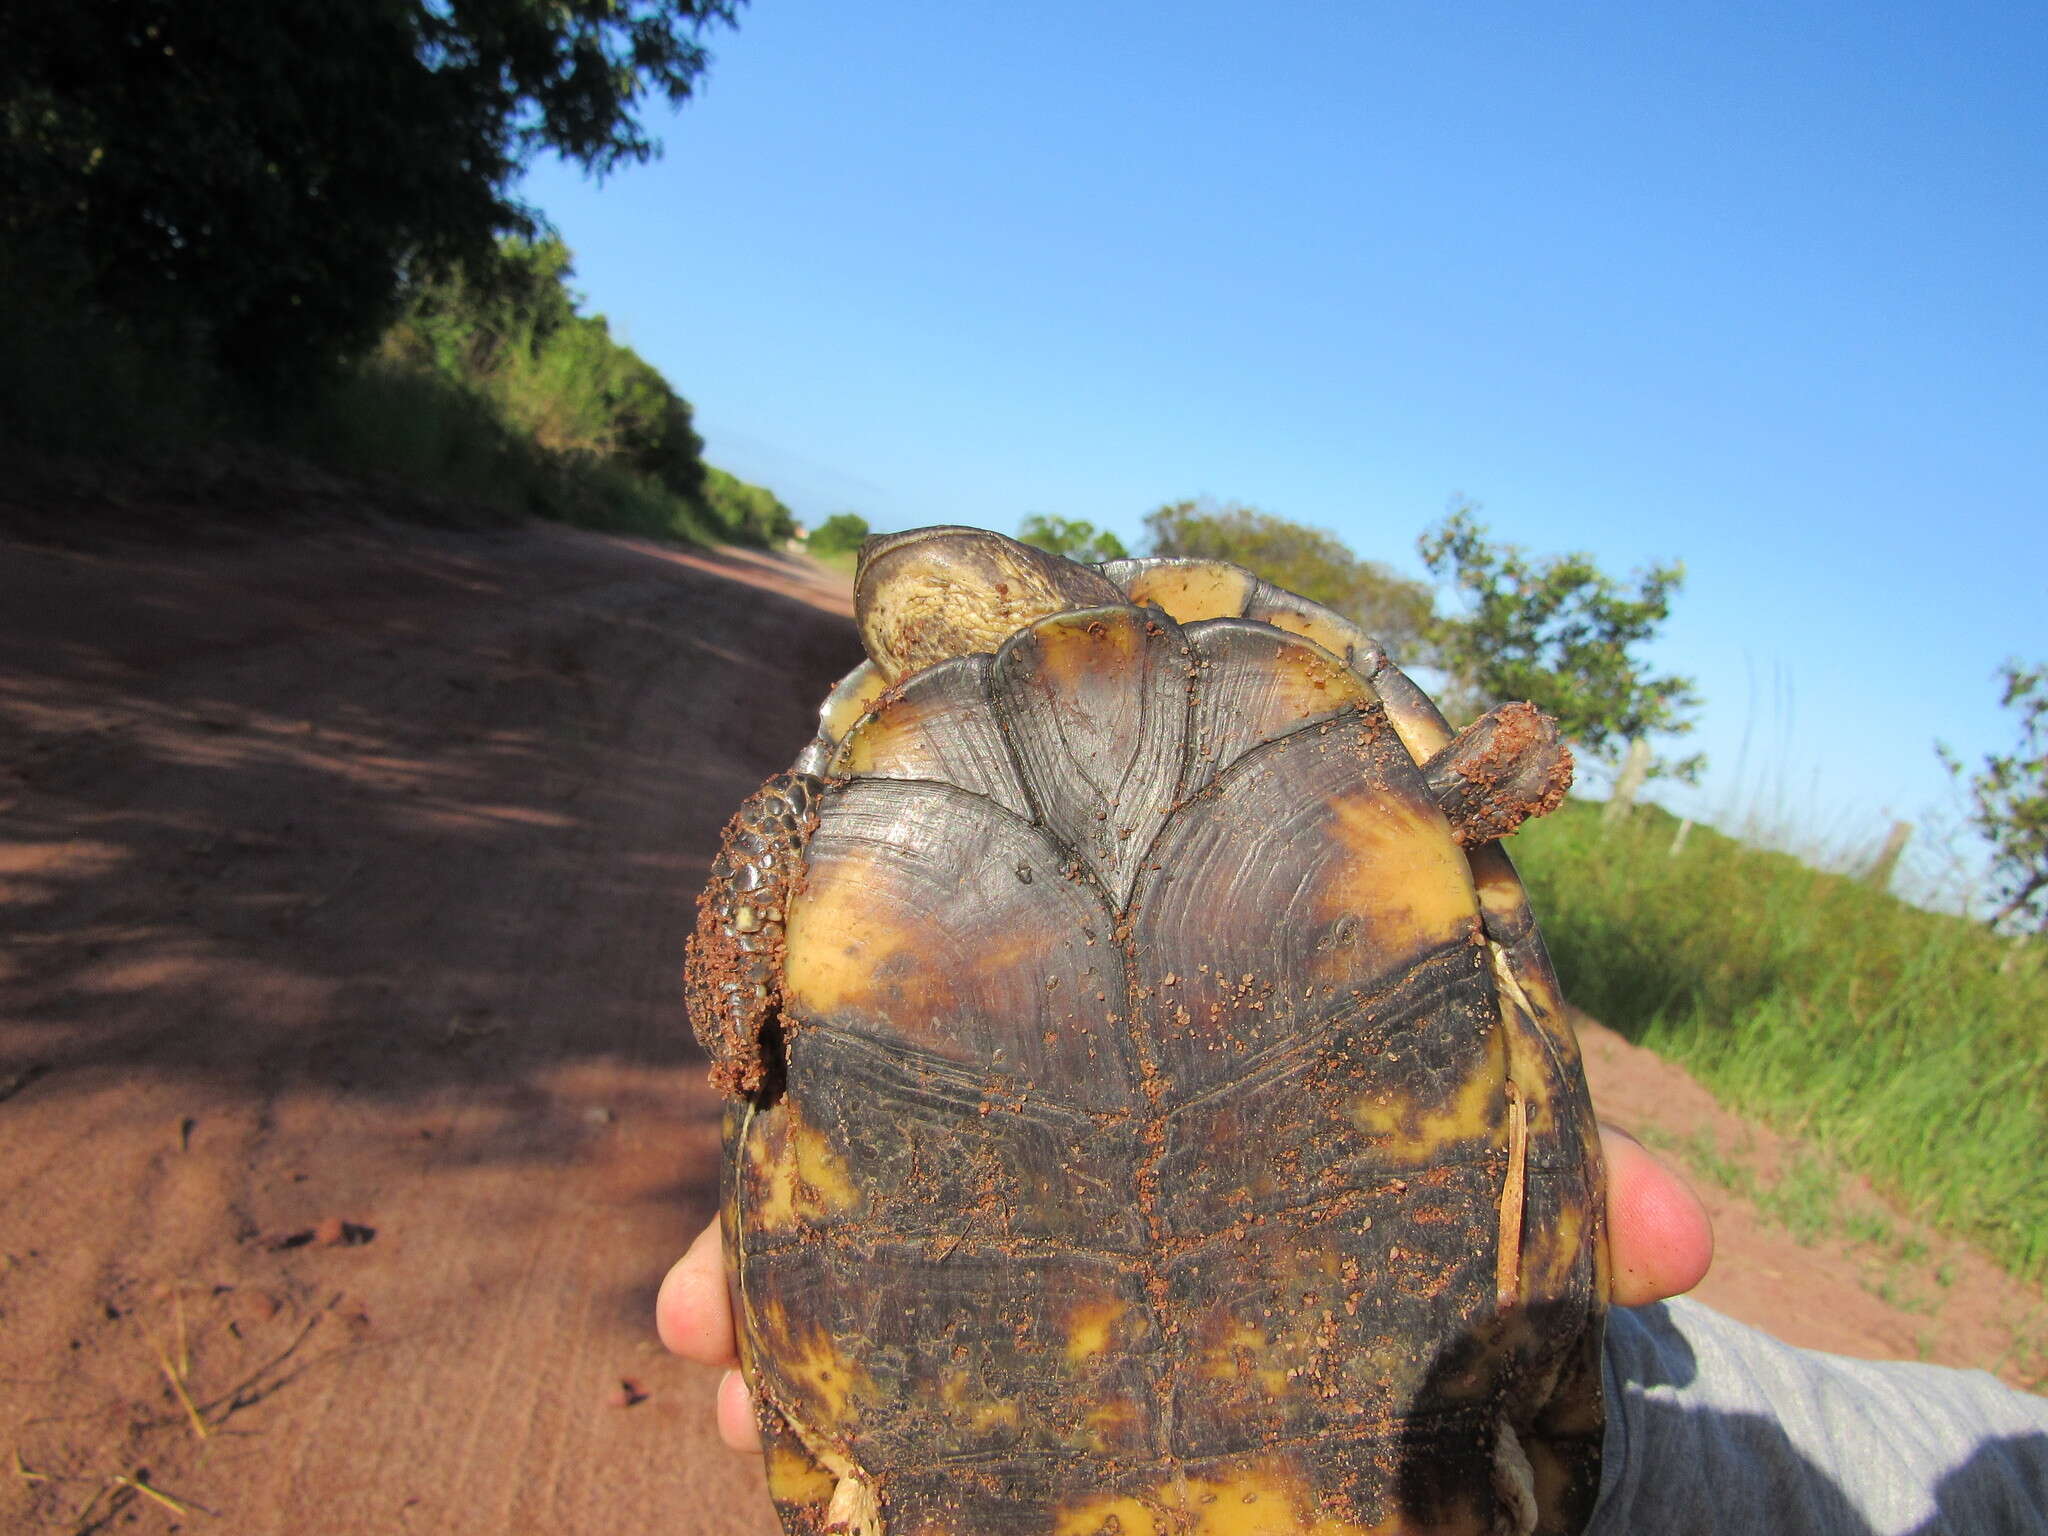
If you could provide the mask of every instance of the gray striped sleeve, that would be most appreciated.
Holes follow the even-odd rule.
[[[2048,1532],[2048,1400],[2006,1388],[1986,1373],[1903,1363],[1872,1363],[1793,1348],[1693,1302],[1681,1300],[1611,1314],[1606,1355],[1609,1422],[1601,1498],[1588,1532],[1611,1536],[1627,1533],[1786,1533],[1864,1536]]]

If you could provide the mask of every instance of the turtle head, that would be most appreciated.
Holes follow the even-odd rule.
[[[996,650],[1008,637],[1034,621],[1063,611],[1127,603],[1125,595],[1100,572],[992,532],[958,526],[940,526],[868,538],[860,547],[855,584],[855,616],[868,655],[890,682],[952,657]]]

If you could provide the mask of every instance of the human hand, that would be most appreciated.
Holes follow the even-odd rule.
[[[1616,1306],[1641,1306],[1686,1292],[1704,1277],[1712,1257],[1713,1237],[1707,1212],[1689,1186],[1625,1131],[1604,1124],[1600,1130],[1606,1167],[1611,1274],[1610,1301]],[[733,1450],[759,1452],[760,1441],[747,1389],[737,1368],[736,1342],[719,1227],[714,1219],[663,1279],[656,1305],[657,1329],[664,1345],[674,1353],[706,1365],[727,1367],[717,1395],[716,1414],[720,1437]]]

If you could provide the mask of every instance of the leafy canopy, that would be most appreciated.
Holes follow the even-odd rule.
[[[856,513],[842,512],[831,516],[808,536],[806,546],[809,552],[819,555],[840,555],[856,552],[871,530],[866,520]]]
[[[1358,557],[1331,533],[1290,522],[1252,507],[1199,500],[1162,505],[1144,519],[1151,555],[1208,558],[1233,562],[1290,591],[1325,605],[1354,622],[1396,655],[1414,662],[1426,639],[1433,599],[1426,585],[1403,578],[1384,565]]]
[[[2019,745],[2013,753],[1987,755],[1981,768],[1966,781],[1973,802],[1969,818],[1993,847],[1993,876],[2001,905],[1989,921],[1993,927],[2014,919],[2018,927],[2048,933],[2048,663],[2026,668],[2013,659],[2002,666],[2003,706],[2019,710]],[[1962,778],[1962,764],[1945,746],[1937,749],[1952,773]]]
[[[1043,514],[1032,514],[1024,520],[1018,538],[1022,542],[1078,562],[1091,564],[1127,558],[1129,552],[1113,532],[1106,529],[1098,530],[1088,521],[1058,518]]]
[[[552,151],[598,175],[657,152],[639,117],[650,96],[682,103],[710,62],[700,38],[713,23],[733,24],[741,0],[358,0],[324,5],[248,0],[19,0],[0,11],[0,240],[67,274],[81,300],[167,342],[199,349],[251,394],[301,390],[338,361],[364,353],[397,310],[403,274],[465,266],[489,272],[500,233],[534,234],[539,219],[511,193],[516,174],[539,152]]]
[[[1449,580],[1466,601],[1467,613],[1437,617],[1430,626],[1438,660],[1467,697],[1457,701],[1476,711],[1503,701],[1527,699],[1557,719],[1563,732],[1596,758],[1613,763],[1634,738],[1690,732],[1700,700],[1691,679],[1653,674],[1633,650],[1656,635],[1684,578],[1682,563],[1655,566],[1633,577],[1633,590],[1602,572],[1585,553],[1539,558],[1512,544],[1491,545],[1472,505],[1461,504],[1418,541],[1422,558],[1433,574]],[[1652,769],[1688,780],[1696,778],[1705,761],[1697,755]]]

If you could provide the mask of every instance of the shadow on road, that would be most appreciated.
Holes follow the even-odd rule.
[[[444,1080],[526,1082],[539,1064],[602,1057],[665,1066],[696,1059],[681,1017],[677,972],[693,899],[725,815],[809,736],[817,698],[860,655],[847,618],[791,594],[819,578],[763,555],[698,555],[553,531],[482,536],[408,530],[187,553],[155,546],[0,552],[0,885],[0,1096],[69,1094],[110,1074],[184,1074],[273,1095],[307,1083],[358,1094],[409,1095]]]

